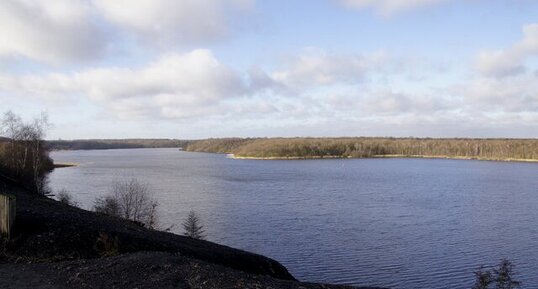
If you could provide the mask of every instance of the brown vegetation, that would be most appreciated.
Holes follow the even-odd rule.
[[[52,150],[85,150],[108,149],[119,149],[142,148],[176,148],[185,146],[186,141],[171,139],[90,139],[88,140],[51,140],[46,142],[47,147]]]
[[[246,145],[252,142],[258,141],[258,139],[245,138],[222,138],[220,139],[211,139],[199,140],[191,141],[187,143],[185,148],[187,151],[198,152],[223,153],[232,153]]]
[[[48,154],[48,150],[44,147],[42,139],[45,135],[48,124],[47,116],[43,115],[29,123],[23,122],[20,117],[11,112],[6,112],[0,124],[0,134],[6,136],[0,140],[0,174],[22,185],[31,192],[42,194],[47,193],[46,184],[46,175],[53,167],[53,163]]]
[[[119,217],[139,223],[149,228],[155,228],[157,224],[157,209],[158,205],[157,201],[152,198],[148,185],[140,182],[136,178],[114,183],[111,193],[103,198],[97,198],[94,208],[96,212],[105,214],[110,216]]]
[[[443,139],[421,138],[379,138],[358,137],[354,138],[273,138],[251,139],[212,139],[192,142],[186,147],[186,151],[224,153],[230,153],[237,157],[256,158],[332,158],[336,157],[343,158],[386,157],[396,156],[405,157],[441,157],[498,160],[538,160],[538,139]]]

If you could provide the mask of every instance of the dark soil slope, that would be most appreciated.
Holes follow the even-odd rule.
[[[278,288],[291,289],[344,289],[353,287],[307,283],[278,279],[267,276],[250,274],[175,254],[158,252],[140,252],[99,259],[70,261],[48,264],[20,264],[0,265],[0,288],[26,288],[30,289],[37,288],[45,289],[60,288],[183,288],[201,288],[212,289],[241,288],[274,289]]]

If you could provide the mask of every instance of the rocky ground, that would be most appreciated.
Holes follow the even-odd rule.
[[[105,258],[68,261],[53,263],[25,264],[9,264],[0,265],[0,288],[45,288],[49,289],[74,288],[209,288],[213,289],[230,288],[287,288],[291,289],[308,288],[351,288],[351,287],[305,283],[288,280],[283,280],[262,275],[250,274],[244,272],[182,256],[178,253],[152,252],[138,252]]]
[[[0,179],[0,190],[15,195],[17,199],[17,217],[10,242],[0,244],[0,288],[264,288],[352,288],[348,287],[298,282],[281,264],[270,258],[205,241],[148,229],[132,222],[106,216],[62,204],[44,197],[32,196],[5,180]]]

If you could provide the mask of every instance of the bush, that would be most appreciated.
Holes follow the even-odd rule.
[[[99,253],[102,257],[106,257],[115,256],[119,254],[119,240],[116,236],[112,237],[112,236],[106,233],[102,232],[100,232],[95,245],[95,248]]]
[[[56,198],[58,201],[67,205],[73,206],[77,206],[77,202],[75,202],[73,197],[71,193],[65,189],[61,189],[56,195]]]
[[[148,185],[140,183],[137,179],[133,178],[126,181],[114,183],[111,193],[106,196],[99,198],[95,201],[94,208],[95,211],[101,213],[134,221],[142,224],[150,228],[155,228],[157,225],[157,211],[158,203],[151,196]]]
[[[511,289],[520,288],[521,282],[514,280],[514,266],[509,260],[503,259],[496,269],[488,270],[484,271],[483,267],[478,270],[474,272],[475,276],[475,283],[472,289],[488,289],[491,285],[495,284],[495,289]]]
[[[121,217],[120,213],[120,209],[118,200],[113,196],[104,196],[106,197],[101,197],[96,199],[94,206],[94,211],[100,213],[116,217]]]
[[[200,223],[200,219],[199,218],[194,211],[190,211],[190,212],[187,218],[183,224],[184,232],[185,235],[192,238],[197,239],[204,239],[205,237],[203,227]]]

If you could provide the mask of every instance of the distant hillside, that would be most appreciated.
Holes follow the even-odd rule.
[[[52,150],[85,150],[108,149],[118,149],[141,148],[177,148],[184,147],[187,141],[174,139],[89,139],[87,140],[50,140],[46,142],[47,147]]]
[[[186,147],[186,151],[200,152],[229,153],[238,158],[280,159],[336,158],[392,157],[431,157],[500,160],[515,160],[538,161],[538,139],[445,139],[423,138],[383,138],[356,137],[352,138],[272,138],[242,139],[236,138],[203,140],[189,142]]]
[[[193,152],[199,152],[222,153],[232,153],[236,152],[241,148],[250,143],[260,139],[248,138],[224,138],[216,139],[210,138],[212,139],[197,140],[188,142],[184,148],[185,150]]]

